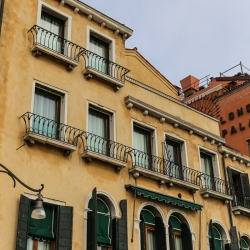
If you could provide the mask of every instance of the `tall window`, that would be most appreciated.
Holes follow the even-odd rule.
[[[49,137],[56,139],[58,139],[59,135],[58,127],[60,122],[60,112],[61,100],[61,96],[47,91],[42,89],[38,87],[36,87],[35,92],[33,113],[35,114],[33,117],[33,132]]]
[[[167,160],[166,165],[167,169],[166,170],[167,174],[174,177],[179,179],[183,179],[182,168],[181,149],[181,144],[182,143],[171,140],[168,138],[166,138],[165,141],[165,151]]]
[[[64,28],[64,24],[65,22],[50,14],[44,11],[42,11],[41,16],[41,27],[46,30],[39,30],[38,38],[37,38],[39,43],[53,50],[58,52],[63,53],[63,48]],[[46,32],[48,31],[52,33],[50,33]]]
[[[176,250],[193,249],[192,238],[190,230],[187,224],[182,222],[181,221],[177,216],[173,215],[171,215],[169,219],[169,239],[170,249]]]
[[[111,236],[110,238],[111,226],[110,219],[111,217],[110,210],[107,204],[101,198],[97,197],[97,250],[110,250],[111,248]],[[91,212],[93,209],[93,202],[92,198],[89,202],[88,208],[89,208]],[[89,224],[88,227],[90,226]]]
[[[202,177],[202,184],[204,188],[213,189],[215,189],[214,182],[214,174],[212,160],[212,156],[204,152],[200,152],[201,167],[202,171],[204,174]]]
[[[240,241],[240,245],[242,250],[249,250],[249,245],[246,240],[242,237],[241,237]]]
[[[213,232],[211,231],[211,227],[210,225],[209,231],[209,235],[210,249],[215,250],[223,250],[223,243],[222,239],[221,234],[217,227],[213,225]],[[212,247],[213,243],[215,245],[215,249],[213,248]]]
[[[88,145],[89,149],[95,152],[97,152],[101,154],[105,154],[105,155],[109,153],[109,149],[110,129],[110,122],[112,115],[104,111],[102,112],[93,106],[90,106],[89,110],[88,119],[88,132],[92,133],[89,135],[88,140]]]
[[[155,250],[159,249],[166,250],[166,239],[165,226],[161,218],[154,215],[154,213],[147,207],[141,211],[140,217],[141,223],[140,221],[141,250]]]
[[[51,204],[43,204],[46,215],[46,219],[35,219],[31,218],[31,213],[34,209],[34,205],[33,200],[31,200],[22,194],[21,196],[19,207],[18,227],[17,234],[17,245],[16,249],[37,250],[46,250],[67,249],[71,249],[72,247],[73,214],[73,207],[55,205]]]
[[[146,129],[140,127],[136,125],[134,125],[133,132],[133,137],[134,143],[133,147],[138,151],[136,151],[135,160],[135,165],[138,166],[148,169],[151,168],[152,163],[151,160],[151,154],[152,150],[151,141],[151,136],[152,132]]]
[[[250,196],[249,179],[248,174],[238,172],[230,168],[228,168],[228,172],[230,183],[232,188],[233,200],[233,206],[240,206],[248,208],[250,208]]]
[[[91,62],[90,60],[91,67],[96,69],[106,74],[109,74],[108,65],[110,64],[108,63],[109,57],[109,44],[106,42],[98,38],[93,35],[90,35],[90,51],[91,51],[96,54],[95,55],[91,55]]]

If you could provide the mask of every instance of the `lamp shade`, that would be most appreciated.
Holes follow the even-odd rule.
[[[35,202],[34,210],[32,212],[31,217],[34,219],[42,219],[46,218],[46,216],[43,206],[43,201],[41,197],[41,194],[39,194],[39,195]]]

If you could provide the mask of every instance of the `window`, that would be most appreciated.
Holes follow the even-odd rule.
[[[55,139],[60,139],[60,123],[62,120],[62,116],[63,116],[61,111],[65,108],[63,106],[64,100],[64,96],[63,94],[38,84],[36,84],[34,96],[33,114],[32,127],[32,132],[39,134]]]
[[[109,207],[108,206],[105,202],[105,201],[98,197],[97,198],[97,249],[99,250],[103,250],[112,249],[110,248],[111,246],[111,224],[110,220],[111,216]],[[88,208],[89,208],[91,212],[93,209],[93,200],[92,198],[89,202]]]
[[[141,239],[141,249],[152,250],[161,249],[165,250],[166,248],[165,226],[161,218],[154,215],[154,214],[150,209],[146,207],[141,212],[140,216],[141,222],[140,221]]]
[[[152,167],[152,156],[151,158],[152,150],[152,142],[151,144],[152,138],[152,131],[149,130],[141,127],[136,124],[134,124],[133,129],[133,146],[135,150],[136,148],[135,157],[135,161],[134,165],[142,167],[147,169],[151,169]]]
[[[88,137],[88,144],[89,150],[102,154],[107,155],[109,154],[109,144],[111,137],[113,140],[112,136],[114,134],[110,132],[113,130],[113,114],[110,112],[93,105],[89,105],[88,122],[88,131],[90,134]]]
[[[96,54],[91,55],[91,61],[90,63],[91,67],[92,67],[106,74],[109,74],[109,44],[106,42],[98,38],[92,34],[90,36],[90,51],[91,51]]]
[[[240,240],[240,245],[242,250],[249,250],[249,247],[248,240],[243,238],[242,236]]]
[[[39,33],[37,39],[39,43],[55,51],[59,52],[63,54],[64,40],[63,42],[64,34],[64,21],[42,10],[40,24],[42,29],[39,30],[40,34]]]
[[[57,250],[63,248],[71,248],[72,244],[73,215],[73,207],[54,205],[56,204],[48,204],[44,203],[44,207],[46,215],[46,219],[37,220],[31,218],[31,213],[33,209],[34,205],[34,201],[25,196],[21,195],[19,210],[18,228],[17,235],[17,249],[19,249],[18,245],[19,246],[26,246],[21,249],[34,250]]]
[[[219,230],[216,226],[211,223],[213,222],[210,222],[209,233],[209,241],[210,249],[217,250],[223,250],[223,242],[220,231]],[[213,246],[214,244],[214,248]]]
[[[181,221],[177,216],[173,215],[171,215],[169,219],[169,239],[170,249],[176,250],[193,249],[192,240],[192,238],[190,230],[186,223],[181,222]]]
[[[233,206],[241,206],[250,209],[250,196],[249,181],[248,174],[242,173],[239,172],[231,168],[228,168],[228,172],[230,183],[232,187],[233,201]]]
[[[165,143],[165,152],[167,161],[166,164],[166,170],[167,174],[174,177],[175,178],[179,179],[183,179],[182,163],[181,148],[181,143],[170,139],[167,137],[166,136]]]
[[[214,189],[214,174],[212,160],[212,156],[204,152],[200,152],[201,169],[204,175],[202,177],[202,183],[203,187],[210,189]]]

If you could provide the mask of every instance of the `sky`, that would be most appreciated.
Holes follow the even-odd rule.
[[[83,0],[81,1],[119,22],[126,25],[134,31],[132,36],[126,42],[126,48],[132,48],[137,47],[138,51],[158,70],[171,82],[175,85],[180,86],[180,80],[191,74],[200,79],[210,74],[210,77],[217,77],[221,73],[238,64],[242,61],[243,65],[250,69],[250,13],[249,15],[250,4],[250,0]],[[230,76],[240,71],[239,67],[224,75]],[[244,71],[250,73],[246,68]]]

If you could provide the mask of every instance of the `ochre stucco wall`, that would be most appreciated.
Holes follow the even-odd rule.
[[[87,103],[89,101],[114,111],[116,124],[115,135],[116,141],[126,145],[132,147],[132,119],[156,128],[157,146],[157,156],[163,157],[162,144],[164,140],[164,133],[170,133],[186,141],[188,163],[187,166],[201,172],[198,146],[202,146],[218,154],[221,178],[225,179],[220,156],[217,146],[194,134],[189,136],[188,131],[174,127],[167,123],[160,123],[158,119],[151,116],[143,116],[141,111],[134,109],[127,109],[123,98],[130,95],[155,107],[171,114],[210,132],[219,136],[218,122],[183,106],[146,90],[126,81],[125,86],[116,92],[108,85],[96,79],[86,80],[82,73],[84,67],[83,61],[71,72],[66,71],[65,67],[53,58],[43,55],[37,59],[31,54],[32,36],[26,32],[36,23],[38,1],[29,1],[25,5],[19,0],[5,1],[5,9],[2,32],[0,39],[0,116],[0,154],[1,162],[13,171],[22,181],[35,188],[39,188],[42,182],[45,186],[43,196],[48,198],[66,202],[66,205],[74,207],[73,235],[73,250],[83,250],[86,245],[86,219],[83,214],[87,207],[86,200],[91,193],[94,187],[109,193],[117,204],[123,199],[127,199],[128,205],[128,237],[129,249],[137,250],[139,241],[138,228],[135,228],[134,241],[130,242],[132,236],[133,194],[124,188],[124,184],[135,184],[135,180],[128,172],[132,165],[130,157],[125,169],[115,173],[115,168],[111,164],[96,160],[88,163],[81,158],[84,146],[80,141],[77,150],[65,158],[61,149],[41,143],[36,143],[32,146],[25,145],[19,148],[24,143],[22,137],[26,131],[23,120],[18,118],[26,112],[31,111],[34,82],[38,81],[62,90],[68,94],[67,113],[67,124],[83,130],[87,130]],[[203,199],[198,191],[192,195],[186,188],[176,185],[170,188],[166,185],[159,186],[158,181],[141,176],[137,180],[137,185],[177,197],[180,192],[183,199],[203,205],[202,212],[197,212],[167,204],[138,197],[136,201],[135,212],[135,218],[138,218],[138,210],[143,202],[153,202],[158,205],[163,213],[165,222],[168,214],[172,209],[177,209],[186,214],[190,221],[193,229],[194,249],[199,249],[200,244],[204,250],[207,243],[207,225],[211,218],[221,221],[228,230],[230,228],[226,205],[221,200],[214,198]],[[58,1],[46,0],[47,3],[72,16],[72,22],[71,41],[86,47],[86,24],[116,40],[116,62],[132,70],[128,75],[171,96],[175,97],[174,87],[150,66],[139,60],[132,52],[128,55],[124,48],[124,42],[121,36],[114,36],[113,31],[106,28],[101,28],[99,24],[93,21],[88,21],[85,15],[73,13],[72,9],[67,6],[60,6]],[[0,249],[15,249],[19,198],[24,192],[32,193],[19,184],[13,189],[11,179],[6,175],[0,175],[0,235],[5,235],[0,242]]]

